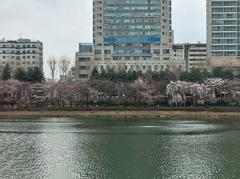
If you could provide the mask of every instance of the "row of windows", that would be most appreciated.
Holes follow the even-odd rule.
[[[240,31],[239,33],[235,32],[227,32],[229,33],[225,32],[226,33],[220,32],[213,32],[212,35],[213,38],[218,37],[238,37],[239,36],[240,38]]]
[[[235,1],[213,1],[212,4],[212,6],[237,6],[237,2]]]
[[[239,41],[237,39],[212,39],[212,44],[235,44]]]
[[[158,0],[104,0],[104,4],[116,4],[114,5],[129,4],[139,5],[146,4],[158,4],[161,2]]]
[[[79,66],[79,70],[89,70],[89,66]]]
[[[2,50],[1,52],[0,50],[0,54],[37,54],[38,52],[34,50],[30,51],[31,50],[25,51],[15,51],[11,50],[13,51],[6,50]]]
[[[160,5],[154,4],[154,5],[153,7],[151,3],[151,6],[141,5],[143,6],[130,6],[132,5],[128,6],[106,6],[106,4],[104,10],[107,11],[115,11],[113,12],[120,11],[127,11],[132,10],[136,11],[141,10],[145,10],[149,11],[154,10],[160,11],[161,9],[160,10]]]
[[[144,55],[151,54],[151,50],[149,49],[143,49],[133,48],[129,48],[127,51],[126,49],[114,48],[113,54],[124,54],[122,55],[131,54],[138,54],[138,56]],[[95,50],[95,54],[101,54],[101,50]],[[104,53],[105,54],[111,54],[111,51],[109,51],[105,50]]]
[[[86,57],[80,57],[79,60],[79,62],[89,62],[90,60],[90,58]]]
[[[42,46],[34,45],[35,44],[29,45],[19,45],[5,44],[0,44],[0,48],[14,48],[18,49],[23,48],[37,48]]]
[[[107,69],[111,69],[109,68],[116,70],[116,68],[122,69],[123,67],[126,70],[140,70],[147,71],[145,70],[151,71],[155,71],[168,69],[171,67],[167,65],[128,65],[130,66],[126,65],[124,67],[118,66],[114,66],[114,65],[110,67],[111,66],[106,65],[108,66],[105,66],[101,65],[99,71],[105,70]],[[182,65],[179,65],[178,68],[181,69],[183,68]],[[97,68],[97,66],[94,67]]]
[[[212,20],[212,25],[236,25],[240,24],[240,20],[236,21],[238,20]]]
[[[23,63],[18,62],[14,63],[16,62],[11,62],[9,63],[12,65],[17,64],[15,65],[19,65],[24,64],[22,65],[29,64],[27,65],[32,64],[34,64],[32,65],[37,64],[35,61],[29,62],[30,61],[26,62],[21,62]],[[3,63],[1,64],[6,64],[10,62],[6,62],[4,61],[2,62],[0,62],[0,64]]]
[[[37,57],[35,56],[23,56],[20,58],[21,57],[11,56],[1,56],[0,58],[5,59],[15,59],[20,60],[21,58],[24,59],[28,59],[33,58],[34,59]]]
[[[223,7],[218,8],[217,6],[217,8],[213,7],[212,10],[213,13],[218,12],[238,12],[237,9],[238,11],[237,7],[229,7],[225,8],[227,7],[221,8]]]
[[[110,32],[104,34],[109,37],[109,36],[112,37],[110,36],[118,37],[122,37],[137,36],[160,36],[160,32],[150,31],[128,31],[130,32],[124,31],[126,32]]]
[[[222,51],[227,50],[237,50],[237,45],[212,45],[212,50],[224,50]]]
[[[115,48],[113,52],[113,54],[123,54],[121,55],[130,54],[137,54],[137,56],[146,55],[147,55],[151,54],[151,50],[149,49],[143,49],[131,48],[131,49],[129,48],[128,50],[124,49]]]
[[[132,37],[105,37],[104,40],[105,43],[160,43],[160,37],[158,36],[144,36],[138,37],[134,36]]]
[[[230,13],[232,14],[226,13],[223,13],[219,14],[212,14],[212,18],[215,19],[236,19],[238,17],[237,13]]]
[[[213,51],[212,54],[212,56],[221,56],[219,57],[224,56],[228,57],[229,55],[229,57],[233,56],[237,56],[238,53],[235,51],[229,51],[225,52],[219,51]]]
[[[208,55],[206,54],[189,54],[189,57],[206,57]]]
[[[153,13],[146,11],[148,12],[144,12],[140,13],[138,12],[120,13],[113,12],[111,13],[109,12],[105,12],[104,17],[105,18],[122,18],[137,17],[160,17],[161,13],[159,12],[151,12]]]
[[[128,47],[126,48],[131,47],[136,47],[140,48],[151,47],[151,44],[149,43],[133,43],[119,44],[117,43],[112,45],[115,47]]]
[[[215,31],[236,31],[240,30],[240,27],[234,26],[212,26],[212,30]]]
[[[123,29],[128,30],[160,30],[160,22],[153,24],[136,24],[135,25],[134,20],[130,20],[134,24],[129,25],[123,24],[115,25],[117,24],[111,25],[106,25],[104,28],[104,30],[113,30],[120,29],[125,30]],[[97,29],[101,29],[100,27],[102,26],[97,26]]]

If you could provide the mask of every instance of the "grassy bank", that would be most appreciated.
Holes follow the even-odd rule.
[[[103,116],[112,117],[183,117],[202,118],[216,118],[229,117],[233,117],[240,118],[240,112],[231,112],[227,111],[227,112],[200,111],[158,111],[154,110],[156,111],[1,111],[0,114],[0,118],[7,118],[28,117],[26,118],[33,117],[105,117]]]

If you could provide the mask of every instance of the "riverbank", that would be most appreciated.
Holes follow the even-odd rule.
[[[89,117],[140,117],[182,117],[201,118],[216,118],[233,117],[240,118],[240,112],[221,112],[201,111],[197,111],[199,112],[193,111],[1,111],[0,114],[0,118],[7,118],[24,117],[28,118],[31,117],[35,118],[40,117]]]

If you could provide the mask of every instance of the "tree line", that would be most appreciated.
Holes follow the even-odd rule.
[[[191,69],[192,70],[188,72],[186,71],[178,73],[173,72],[168,70],[164,71],[155,72],[151,71],[146,71],[148,72],[144,73],[141,71],[136,71],[128,70],[130,71],[123,70],[115,71],[114,69],[108,68],[107,70],[103,69],[102,69],[100,73],[95,67],[92,72],[92,76],[94,79],[101,80],[107,80],[117,82],[132,82],[140,78],[148,79],[151,78],[151,80],[164,82],[165,81],[167,82],[179,80],[183,81],[192,82],[203,82],[205,79],[210,78],[214,78],[231,79],[238,78],[239,76],[235,74],[231,70],[221,67],[217,67],[212,70],[212,72],[209,72],[205,69],[199,69],[195,68]]]
[[[240,80],[238,79],[231,80],[213,79],[204,81],[204,83],[197,83],[181,81],[170,82],[166,84],[158,81],[148,81],[145,79],[139,79],[132,82],[118,82],[103,80],[97,80],[93,78],[87,81],[75,81],[63,83],[53,83],[49,82],[45,83],[39,83],[21,82],[16,80],[0,81],[0,109],[52,109],[56,110],[71,109],[106,109],[114,107],[118,109],[126,107],[146,107],[150,106],[154,107],[163,106],[220,106],[240,106]],[[147,78],[150,79],[149,75]]]
[[[12,72],[9,64],[7,63],[4,67],[2,71],[1,79],[6,81],[11,79],[15,79],[20,81],[38,83],[36,82],[40,83],[44,81],[45,81],[44,73],[42,71],[39,67],[35,67],[26,69],[21,68],[17,68],[16,71]]]
[[[18,68],[14,71],[12,71],[10,65],[7,63],[3,68],[1,73],[0,75],[0,79],[4,80],[15,79],[20,81],[38,83],[45,82],[45,76],[44,74],[39,67],[35,67],[24,69],[26,68]],[[60,79],[65,80],[66,80],[67,75],[69,70],[70,70],[71,59],[65,56],[63,56],[58,59],[57,57],[53,56],[51,58],[50,56],[47,62],[49,69],[52,82],[56,80],[57,76],[58,73],[60,77]]]

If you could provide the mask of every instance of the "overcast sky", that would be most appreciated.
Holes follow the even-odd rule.
[[[78,42],[92,42],[92,0],[0,0],[0,38],[12,39],[16,39],[20,37],[20,35],[24,38],[28,38],[41,40],[44,44],[44,58],[46,62],[49,55],[60,56],[65,55],[74,58],[74,55],[78,48]],[[205,8],[206,4],[205,0],[172,0],[173,8],[173,28],[175,32],[175,42],[199,42],[197,41],[205,42],[206,32],[206,25],[205,21],[206,15]]]

